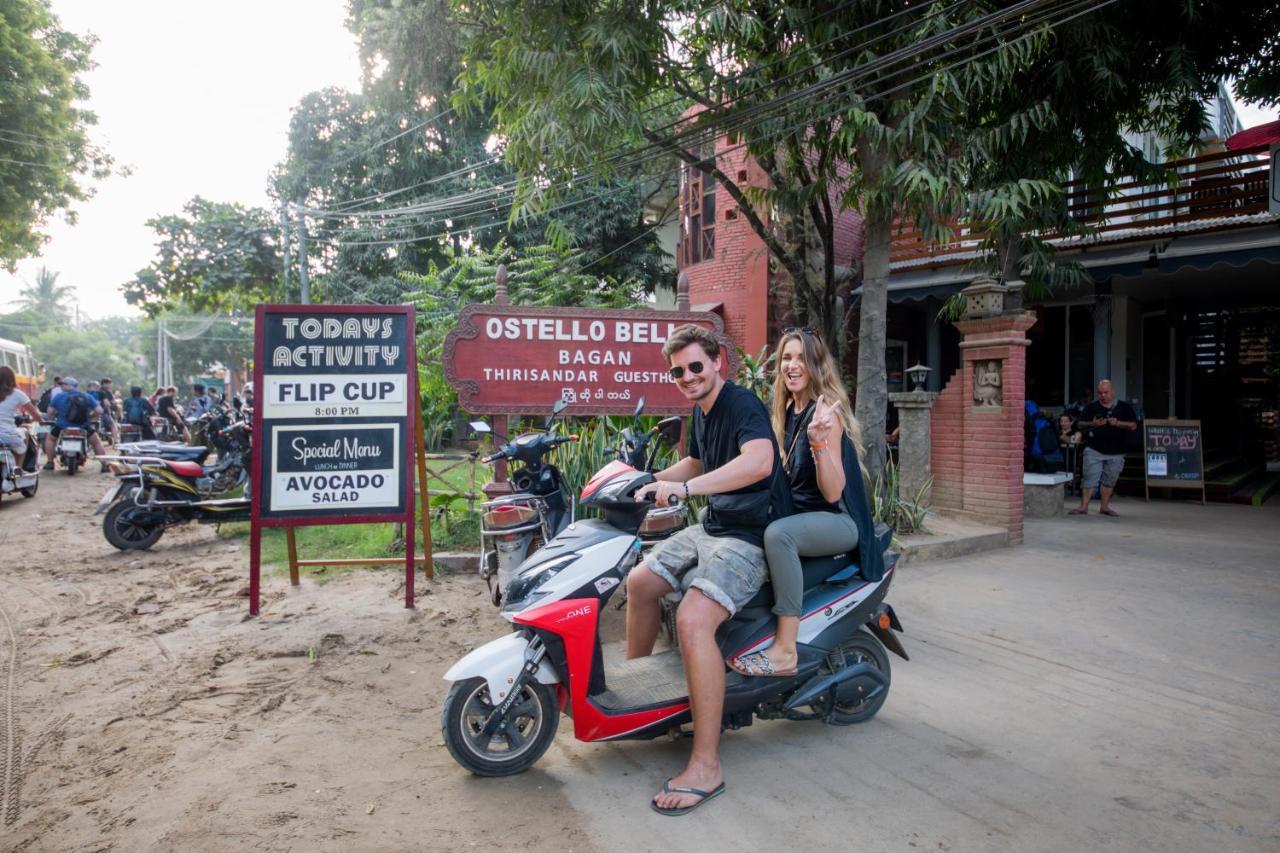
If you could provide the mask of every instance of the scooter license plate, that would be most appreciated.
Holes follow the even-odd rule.
[[[84,453],[84,444],[82,440],[76,439],[67,439],[62,442],[61,449],[68,452]]]
[[[103,513],[112,504],[123,489],[125,484],[121,482],[114,485],[109,489],[98,504],[94,515]]]

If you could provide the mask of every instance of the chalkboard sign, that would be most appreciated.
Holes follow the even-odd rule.
[[[1144,426],[1145,484],[1148,501],[1151,487],[1200,489],[1203,503],[1205,490],[1201,425],[1199,421],[1175,420],[1146,420]]]

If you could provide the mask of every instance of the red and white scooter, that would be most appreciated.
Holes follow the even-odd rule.
[[[617,460],[602,468],[581,491],[582,506],[599,509],[604,517],[573,522],[521,565],[504,594],[501,614],[515,626],[514,632],[470,652],[444,675],[453,684],[442,710],[443,739],[455,760],[478,776],[503,776],[525,771],[541,757],[555,736],[561,710],[573,719],[575,738],[585,741],[652,738],[678,730],[691,720],[684,670],[678,649],[634,660],[604,660],[599,634],[599,614],[641,555],[638,531],[653,503],[633,496],[654,477]],[[861,578],[851,554],[804,560],[805,591],[797,673],[790,677],[752,678],[728,672],[722,726],[737,729],[760,719],[820,720],[840,726],[869,720],[884,703],[891,682],[887,647],[906,660],[907,656],[892,630],[902,631],[896,615],[884,599],[894,573],[896,554],[888,553],[883,577],[872,583]],[[772,589],[768,585],[720,629],[717,638],[725,659],[770,646],[775,630]],[[887,549],[890,534],[886,527],[876,545]]]

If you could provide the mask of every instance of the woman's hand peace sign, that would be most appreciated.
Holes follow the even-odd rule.
[[[834,406],[826,400],[825,395],[820,395],[815,403],[814,410],[807,428],[807,435],[810,443],[825,443],[829,440],[836,425],[837,419],[835,414],[839,406],[838,401]]]

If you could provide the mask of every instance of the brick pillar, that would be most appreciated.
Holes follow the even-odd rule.
[[[966,319],[955,323],[964,338],[960,345],[964,368],[951,381],[959,386],[960,460],[960,507],[978,519],[1007,529],[1009,544],[1020,544],[1023,538],[1023,433],[1025,390],[1026,331],[1036,322],[1034,313],[1019,311]]]

